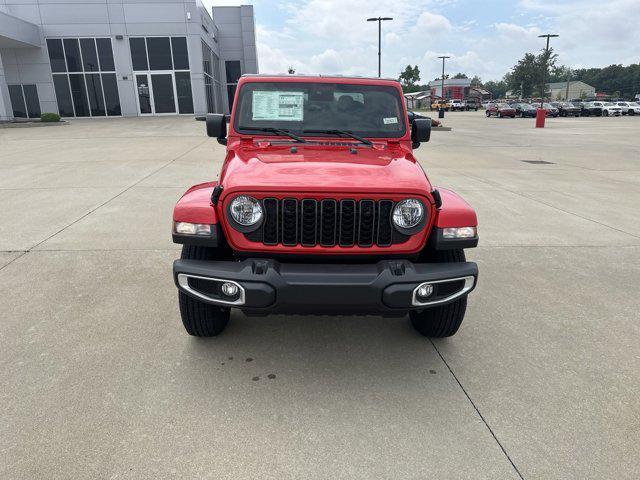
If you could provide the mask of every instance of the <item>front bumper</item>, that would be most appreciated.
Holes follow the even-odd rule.
[[[363,314],[404,315],[407,311],[447,304],[467,294],[475,288],[478,275],[477,265],[471,262],[419,264],[404,260],[386,260],[371,264],[309,264],[283,263],[269,259],[248,259],[240,262],[224,261],[177,260],[173,264],[174,281],[179,290],[206,303],[239,308],[252,315],[275,313],[342,314]],[[222,283],[232,283],[238,287],[237,295],[229,297],[222,294]],[[420,297],[416,291],[422,283],[430,283],[434,292],[428,297]]]

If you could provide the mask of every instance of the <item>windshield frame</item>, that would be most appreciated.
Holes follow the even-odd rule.
[[[315,84],[331,84],[365,88],[376,87],[386,89],[394,95],[400,117],[398,131],[366,131],[349,128],[348,130],[365,138],[384,140],[384,139],[407,140],[411,132],[408,125],[407,112],[398,82],[391,80],[385,80],[333,77],[312,77],[308,78],[295,76],[289,77],[267,76],[263,77],[241,77],[236,93],[232,111],[231,134],[251,136],[259,135],[267,137],[275,135],[267,132],[262,134],[253,130],[249,130],[240,125],[240,110],[242,102],[252,98],[246,95],[247,87],[252,86],[254,90],[262,84],[266,84],[270,86],[274,84],[282,84],[282,89],[293,88],[297,86],[305,87]],[[344,136],[336,134],[302,132],[304,130],[317,129],[314,124],[306,124],[302,121],[296,125],[286,126],[286,130],[299,136],[307,138],[311,137],[319,139],[328,138],[340,138],[347,140]],[[339,130],[338,126],[331,126],[331,130]]]

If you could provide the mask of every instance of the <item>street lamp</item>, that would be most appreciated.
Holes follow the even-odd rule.
[[[374,17],[366,19],[369,22],[374,21],[378,21],[378,77],[381,77],[381,21],[389,21],[394,19],[391,17]]]
[[[542,110],[546,91],[546,79],[547,65],[549,50],[549,39],[555,37],[560,36],[556,34],[544,34],[537,37],[540,38],[546,38],[546,43],[544,63],[544,67],[542,81],[542,88],[541,103],[540,107]]]
[[[442,59],[442,66],[441,87],[441,97],[444,101],[445,93],[445,59],[450,58],[450,56],[440,56],[437,58]],[[439,110],[439,118],[444,118],[444,106],[441,101],[441,107]]]

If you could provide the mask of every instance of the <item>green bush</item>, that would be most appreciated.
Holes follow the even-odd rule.
[[[60,115],[56,113],[48,112],[44,112],[46,113],[42,113],[40,118],[42,122],[59,122],[60,120]]]

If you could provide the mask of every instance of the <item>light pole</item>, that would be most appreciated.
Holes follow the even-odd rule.
[[[445,93],[445,60],[451,56],[439,56],[438,58],[442,59],[442,65],[441,88],[441,97],[444,101]],[[442,102],[440,104],[441,106],[439,110],[439,118],[444,118],[444,114],[445,108]]]
[[[544,62],[544,67],[542,81],[542,88],[541,103],[540,107],[542,110],[546,91],[546,79],[547,65],[549,50],[549,42],[550,38],[560,36],[556,34],[545,34],[537,36],[540,38],[546,38],[546,44]]]
[[[394,19],[391,17],[373,17],[366,20],[369,22],[374,21],[378,21],[378,77],[381,77],[381,21],[389,21]]]

